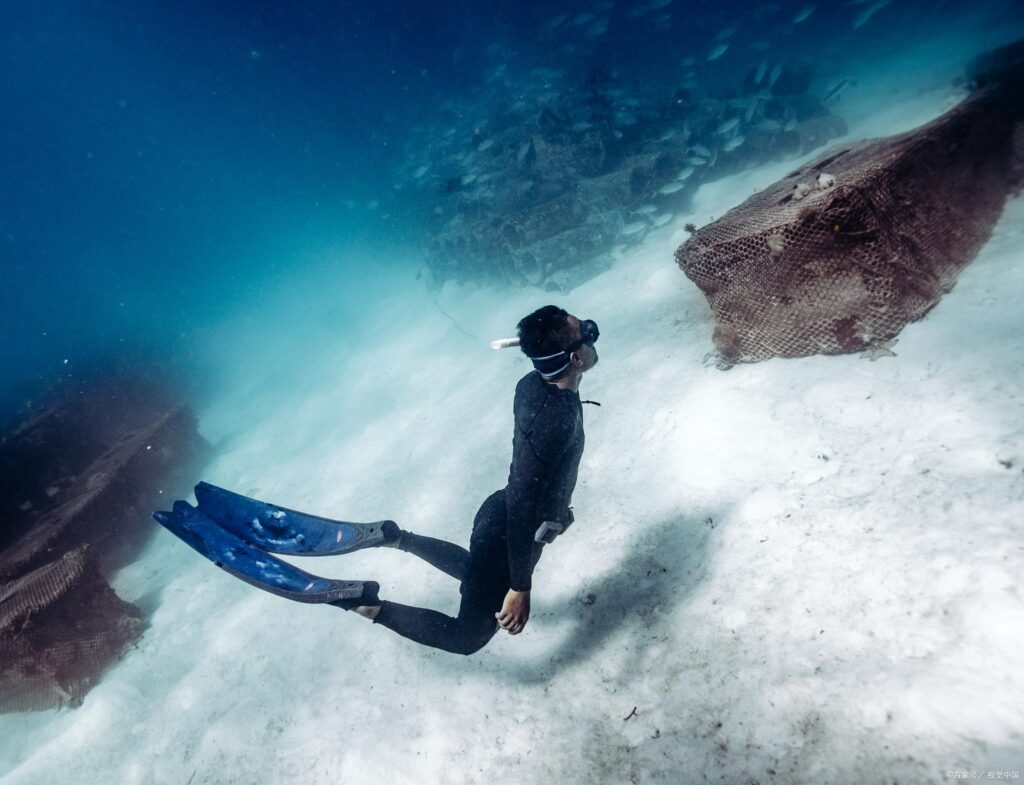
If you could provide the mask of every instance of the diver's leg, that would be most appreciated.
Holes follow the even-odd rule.
[[[408,552],[426,561],[433,566],[460,581],[464,579],[470,555],[468,550],[447,541],[403,531],[397,546],[401,550]]]
[[[470,560],[470,551],[446,541],[401,530],[392,522],[388,522],[384,524],[384,535],[401,550],[411,553],[428,562],[433,566],[460,581],[465,580]],[[497,491],[487,498],[479,509],[474,519],[471,542],[482,537],[492,537],[493,532],[504,536],[505,504],[503,491]]]
[[[509,585],[507,546],[505,536],[504,497],[499,493],[486,500],[476,517],[461,588],[462,600],[458,617],[454,618],[433,610],[409,606],[387,601],[378,605],[356,607],[355,611],[403,636],[422,644],[454,653],[469,655],[481,649],[493,636],[498,628],[495,615],[500,609]]]
[[[461,611],[459,617],[454,618],[433,610],[386,601],[379,608],[373,622],[390,629],[400,635],[423,645],[457,654],[470,655],[482,648],[492,637],[497,626],[493,615],[489,623],[485,616],[465,617]]]
[[[500,563],[493,564],[490,571],[478,570],[462,586],[463,595],[458,616],[454,618],[433,610],[409,606],[387,601],[378,606],[365,606],[355,609],[375,622],[420,644],[458,654],[469,655],[479,651],[496,633],[498,626],[495,615],[500,610],[508,585],[507,558],[502,553]]]

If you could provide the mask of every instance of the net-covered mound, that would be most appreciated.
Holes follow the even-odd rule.
[[[722,365],[781,357],[857,352],[893,339],[905,325],[924,316],[954,284],[957,276],[988,240],[1009,193],[1019,186],[1019,165],[1022,148],[1020,66],[1006,66],[1008,58],[1020,63],[1021,47],[1019,43],[988,58],[999,63],[999,79],[974,79],[982,86],[965,101],[935,121],[901,135],[834,148],[698,231],[676,253],[676,262],[706,295],[717,321],[713,340]]]
[[[139,609],[117,597],[87,555],[85,547],[80,547],[16,580],[0,586],[0,706],[0,712],[25,711],[77,705],[98,680],[104,669],[141,635],[144,626]]]

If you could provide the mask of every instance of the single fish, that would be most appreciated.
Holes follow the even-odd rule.
[[[729,44],[725,43],[716,46],[711,50],[707,57],[707,61],[714,61],[723,55],[729,48]]]
[[[765,76],[767,68],[767,60],[763,60],[756,70],[754,76],[754,85],[760,85]]]
[[[783,63],[778,63],[773,67],[771,72],[769,76],[768,86],[769,88],[773,86],[781,74],[783,69]]]
[[[739,27],[733,26],[729,26],[722,29],[715,35],[715,41],[722,41],[730,37],[736,33]]]
[[[543,27],[544,30],[549,32],[552,31],[559,26],[566,20],[566,16],[564,13],[553,18],[546,23]]]
[[[653,221],[653,226],[658,227],[662,226],[669,222],[673,217],[673,213],[663,213],[655,218]]]
[[[784,131],[788,132],[796,129],[798,122],[795,117],[787,121],[783,128]]]
[[[664,195],[668,195],[678,191],[685,187],[685,182],[676,181],[659,188],[658,193]]]
[[[644,222],[641,221],[635,222],[625,225],[620,232],[620,235],[630,235],[635,234],[646,229],[648,225]]]
[[[697,62],[696,57],[688,56],[682,60],[681,65],[685,68],[694,66]]]
[[[801,9],[792,19],[792,24],[798,24],[804,21],[813,13],[816,8],[816,4],[809,4]]]
[[[761,102],[761,98],[755,98],[750,101],[745,113],[745,122],[749,124],[752,120]]]
[[[642,215],[647,215],[652,214],[657,211],[657,207],[652,204],[647,204],[642,206],[635,209],[634,213]]]
[[[429,168],[429,164],[423,164],[416,169],[413,173],[413,177],[416,179],[420,179],[427,171]]]
[[[854,80],[851,78],[843,78],[832,83],[828,88],[823,101],[826,102],[838,97],[845,89],[852,85]]]
[[[692,146],[691,150],[695,153],[706,158],[711,156],[711,152],[706,146],[699,144]]]
[[[482,152],[490,148],[494,143],[493,138],[489,138],[478,145],[477,150]]]
[[[738,127],[739,123],[739,118],[732,118],[719,125],[716,130],[716,134],[721,135],[726,134]]]
[[[855,18],[852,27],[857,29],[864,25],[875,13],[890,4],[892,0],[877,0],[858,14]]]
[[[676,175],[676,180],[686,180],[693,174],[695,170],[693,166],[688,166],[681,170],[677,176]]]
[[[696,167],[699,166],[703,166],[707,164],[708,159],[697,156],[691,156],[684,160],[692,166]]]
[[[574,18],[572,23],[577,26],[582,26],[588,23],[594,19],[594,15],[590,13],[581,13]]]
[[[723,146],[723,150],[728,151],[732,151],[744,144],[746,138],[741,135],[737,135],[726,142]]]

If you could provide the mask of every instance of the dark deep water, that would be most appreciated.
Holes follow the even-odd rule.
[[[1021,27],[1021,7],[1015,2],[762,3],[658,1],[643,3],[398,2],[226,3],[98,2],[6,3],[0,42],[0,102],[0,265],[3,271],[0,414],[7,416],[42,387],[105,363],[172,369],[193,381],[211,372],[201,350],[205,327],[260,309],[278,282],[322,268],[324,289],[337,292],[338,308],[355,321],[376,288],[415,276],[430,191],[412,188],[404,163],[410,145],[444,128],[452,112],[500,89],[514,102],[519,89],[546,78],[571,86],[599,68],[621,79],[673,84],[689,56],[704,92],[726,90],[764,58],[811,60],[825,80],[855,69],[886,68],[907,48],[932,40],[956,42],[965,57],[1013,37]],[[709,53],[723,42],[729,49],[709,61]],[[859,27],[852,24],[873,5],[878,6]]]

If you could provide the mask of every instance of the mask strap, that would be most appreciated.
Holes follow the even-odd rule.
[[[537,369],[540,373],[542,377],[546,378],[550,378],[558,375],[567,368],[569,367],[570,363],[567,363],[557,370],[549,373],[545,373]]]
[[[545,378],[550,378],[558,375],[564,371],[570,364],[569,358],[567,352],[561,351],[546,356],[530,357],[535,369]],[[565,362],[559,366],[554,366],[564,358]]]

